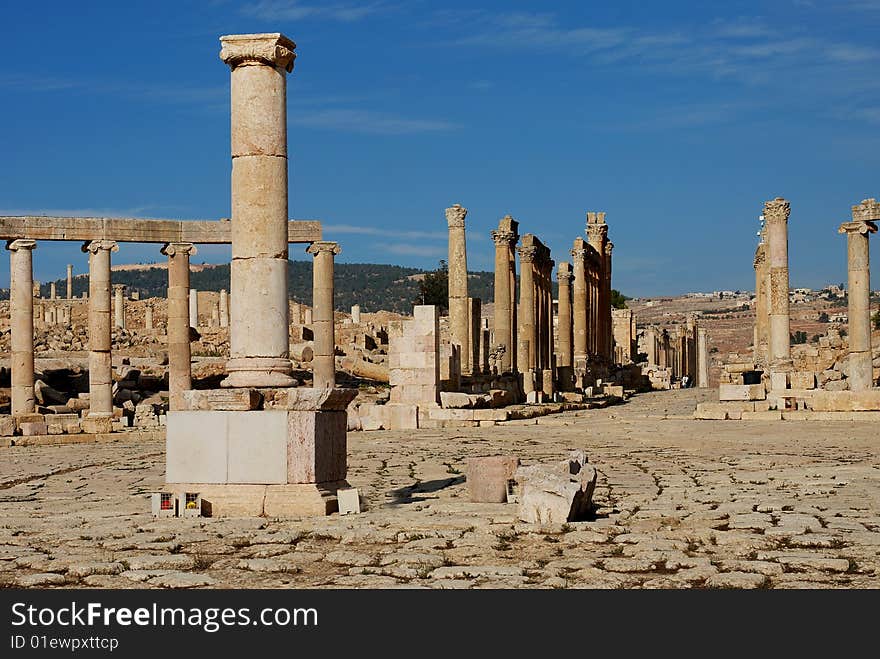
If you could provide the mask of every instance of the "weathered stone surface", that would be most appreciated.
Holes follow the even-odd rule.
[[[508,496],[508,484],[513,478],[520,461],[516,456],[490,456],[488,457],[471,458],[466,461],[466,469],[469,497],[470,501],[476,503],[506,503]]]
[[[526,522],[542,524],[549,523],[561,523],[583,519],[591,512],[592,498],[597,478],[597,471],[582,458],[578,457],[557,466],[535,465],[518,469],[515,475],[516,480],[522,484],[519,505],[519,518]]]

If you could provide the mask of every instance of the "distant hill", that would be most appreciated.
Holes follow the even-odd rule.
[[[363,312],[390,311],[407,314],[412,312],[412,305],[419,292],[419,280],[426,270],[383,264],[367,264],[335,263],[335,308],[340,311],[349,311],[352,305],[359,304]],[[137,291],[141,297],[165,297],[167,293],[167,268],[162,264],[134,267],[126,266],[113,270],[112,281],[116,284],[126,284],[130,291]],[[190,286],[198,290],[209,291],[229,290],[229,264],[197,266],[190,274]],[[289,294],[292,299],[311,305],[312,299],[312,263],[303,261],[289,261]],[[469,273],[469,294],[490,303],[494,295],[494,273],[488,272]],[[73,279],[73,295],[78,298],[88,287],[88,278],[81,274]],[[66,280],[55,281],[58,295],[66,295]],[[51,281],[41,285],[41,294],[48,298]]]

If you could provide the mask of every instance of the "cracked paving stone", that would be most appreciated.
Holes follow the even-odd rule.
[[[764,575],[747,572],[723,572],[712,576],[707,579],[705,585],[710,588],[751,589],[765,587],[767,584],[768,577]]]

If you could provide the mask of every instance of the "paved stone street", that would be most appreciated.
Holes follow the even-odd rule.
[[[880,441],[876,424],[861,422],[719,422],[690,420],[695,404],[718,396],[714,390],[690,390],[642,394],[621,406],[542,417],[537,423],[489,428],[349,434],[349,482],[363,493],[369,510],[356,516],[288,521],[268,519],[153,519],[148,495],[164,482],[164,444],[159,442],[17,447],[0,450],[0,585],[139,588],[219,587],[639,588],[880,588]],[[463,470],[466,457],[504,453],[518,455],[524,463],[561,460],[574,448],[584,448],[599,471],[595,520],[546,528],[517,522],[515,504],[469,504]]]

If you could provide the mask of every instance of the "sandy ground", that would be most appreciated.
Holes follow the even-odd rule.
[[[131,588],[195,587],[660,588],[880,588],[880,434],[876,425],[864,422],[714,422],[689,419],[696,401],[716,399],[716,390],[687,390],[640,395],[622,406],[543,417],[537,423],[476,429],[349,433],[349,480],[365,497],[368,510],[360,515],[297,520],[253,519],[152,519],[148,493],[161,487],[164,476],[163,443],[155,441],[0,449],[0,585]],[[469,504],[463,460],[476,455],[515,454],[525,463],[560,460],[574,448],[584,448],[599,471],[594,520],[543,528],[518,522],[516,504]]]

